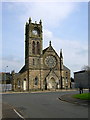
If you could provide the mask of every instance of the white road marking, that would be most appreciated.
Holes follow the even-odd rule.
[[[19,113],[14,109],[13,109],[16,114],[21,118],[24,119],[24,117],[19,114],[21,113]]]

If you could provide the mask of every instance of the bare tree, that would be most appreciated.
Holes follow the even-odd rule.
[[[90,72],[90,66],[86,65],[85,64],[82,68],[82,70],[85,70]]]

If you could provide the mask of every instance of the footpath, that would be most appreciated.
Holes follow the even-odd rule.
[[[0,92],[0,95],[7,94],[9,94],[18,93],[16,94],[21,93],[38,93],[51,92],[57,92],[61,91],[59,92],[67,91],[65,92],[72,91],[77,91],[77,89],[69,89],[65,90],[67,89],[61,89],[63,90],[59,89],[61,90],[57,89],[59,90],[52,89],[54,90],[49,91],[51,90],[44,90],[40,91],[42,90],[38,91],[29,91],[17,92],[12,91]]]
[[[67,95],[63,95],[58,98],[62,101],[68,102],[74,104],[81,105],[87,107],[89,107],[89,104],[90,100],[84,100],[78,99],[73,97],[73,94],[65,94]]]

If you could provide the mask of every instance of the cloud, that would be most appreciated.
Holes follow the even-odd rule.
[[[52,42],[52,45],[55,50],[56,50],[59,56],[60,49],[64,49],[63,50],[64,64],[72,70],[72,72],[74,71],[81,70],[82,66],[87,65],[88,65],[88,41],[84,43],[81,43],[83,42],[78,40],[76,41],[72,39],[72,40],[58,38],[55,36],[54,35],[51,31],[47,30],[45,30],[44,38],[46,37],[48,39],[45,39],[48,43],[51,39]]]
[[[52,32],[47,29],[45,29],[44,32],[44,41],[43,39],[44,44],[43,44],[45,49],[45,47],[48,47],[50,39],[52,41],[52,45],[54,49],[55,49],[59,56],[60,49],[64,49],[63,50],[64,66],[65,65],[71,69],[72,71],[72,75],[73,77],[73,72],[78,70],[82,70],[81,69],[83,66],[88,64],[88,43],[82,44],[82,42],[78,41],[71,40],[73,41],[71,41],[67,39],[66,40],[58,38],[55,36],[54,35]],[[8,65],[9,66],[8,69],[10,72],[12,69],[13,68],[17,73],[24,64],[24,58],[20,57],[22,58],[18,57],[12,56],[9,56],[5,57],[1,60],[3,61],[2,64],[3,72],[5,67],[6,66]]]
[[[44,49],[49,43],[49,41],[51,41],[53,37],[53,33],[47,29],[44,29],[43,32],[43,43],[44,47],[43,45]]]
[[[6,57],[5,57],[1,59],[0,60],[0,71],[6,72],[5,71],[5,67],[8,66],[6,73],[7,72],[12,72],[10,71],[15,70],[15,72],[18,72],[19,71],[22,66],[23,68],[24,62],[24,58],[21,59],[17,57],[17,58],[13,56],[8,56]]]
[[[58,54],[61,48],[63,49],[64,59],[64,64],[68,67],[73,71],[80,69],[80,67],[86,63],[87,63],[87,52],[88,52],[87,48],[87,44],[83,44],[79,40],[75,41],[75,40],[70,41],[72,40],[58,38],[54,35],[53,31],[50,30],[55,29],[63,23],[64,25],[64,21],[68,19],[67,18],[77,10],[78,10],[78,4],[76,3],[70,2],[72,3],[66,2],[67,3],[61,2],[63,3],[57,2],[50,2],[52,3],[46,2],[25,2],[20,3],[16,2],[17,3],[9,3],[8,6],[6,6],[9,11],[15,11],[16,15],[19,13],[18,18],[19,23],[23,25],[27,20],[30,17],[32,17],[32,21],[39,21],[41,18],[42,20],[44,25],[43,28],[44,41],[43,39],[44,45],[44,49],[47,45],[48,47],[48,43],[51,39],[53,47],[55,48]],[[20,69],[23,64],[22,60],[24,60],[23,56],[21,61],[21,58],[15,59],[16,57],[15,55],[14,58],[13,58],[9,56],[5,57],[7,58],[3,58],[3,69],[5,65],[6,66],[12,66],[9,68],[13,68],[17,71],[20,70]],[[17,45],[19,46],[19,44]],[[19,48],[21,47],[17,47]],[[9,58],[11,59],[8,59]]]
[[[50,27],[48,26],[53,27],[51,26],[56,27],[57,27],[58,23],[59,25],[61,21],[62,22],[65,18],[67,18],[71,12],[73,12],[74,7],[73,3],[61,3],[55,2],[57,3],[35,3],[33,6],[33,7],[31,11],[32,11],[32,16],[36,19],[40,18],[40,16],[42,20],[43,19],[45,26]]]
[[[43,0],[43,2],[88,2],[90,0]],[[42,0],[1,0],[4,2],[42,2]]]
[[[76,9],[77,11],[76,7],[77,9],[78,4],[71,2],[20,2],[22,3],[15,2],[17,3],[13,3],[8,5],[9,7],[9,9],[17,11],[18,14],[20,12],[21,14],[19,15],[19,19],[17,19],[24,23],[26,22],[29,17],[32,17],[33,21],[37,21],[35,20],[39,21],[41,18],[44,24],[45,30],[48,27],[56,27],[61,24],[62,24],[63,21],[67,19],[65,18],[68,18],[70,14],[72,14]]]

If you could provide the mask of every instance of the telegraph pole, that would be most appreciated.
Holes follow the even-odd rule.
[[[63,62],[61,61],[63,61],[62,50],[61,48],[60,53],[60,87],[62,90],[62,66]]]
[[[7,81],[6,70],[8,67],[7,65],[5,68],[5,84],[4,82],[5,86],[5,91],[6,93],[7,85]]]

